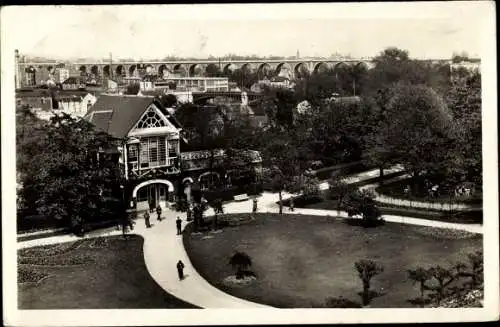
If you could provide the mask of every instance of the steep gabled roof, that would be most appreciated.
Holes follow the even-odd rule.
[[[119,95],[119,96],[103,94],[91,108],[84,118],[91,122],[99,129],[106,132],[116,138],[124,138],[141,117],[148,107],[154,103],[165,115],[175,127],[180,128],[180,124],[168,112],[161,104],[152,97]]]

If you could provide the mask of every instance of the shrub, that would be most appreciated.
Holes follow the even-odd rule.
[[[345,201],[346,210],[349,216],[352,217],[357,215],[361,215],[363,219],[364,227],[370,227],[378,225],[381,217],[381,212],[374,201],[375,197],[373,193],[367,190],[356,190],[351,192],[346,196]]]
[[[237,279],[241,279],[246,275],[248,275],[248,268],[252,265],[252,261],[249,255],[243,252],[236,252],[234,255],[229,258],[229,264],[235,268],[236,270],[236,277]]]

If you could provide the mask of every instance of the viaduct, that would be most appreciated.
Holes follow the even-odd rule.
[[[194,60],[172,61],[116,62],[74,63],[49,63],[17,62],[17,73],[21,81],[26,80],[26,75],[35,73],[37,82],[46,78],[58,68],[69,69],[69,76],[77,76],[83,74],[88,74],[98,78],[109,78],[120,79],[124,77],[141,77],[148,74],[166,76],[171,73],[191,77],[205,76],[210,71],[218,70],[226,75],[230,72],[239,69],[265,74],[269,72],[280,74],[286,71],[291,78],[299,78],[305,74],[309,74],[330,69],[334,71],[342,66],[363,66],[367,69],[373,68],[374,64],[371,59],[337,59],[315,58],[302,58],[304,59],[260,60]],[[433,63],[451,63],[451,60],[426,60]]]

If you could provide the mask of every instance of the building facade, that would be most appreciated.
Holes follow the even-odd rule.
[[[227,174],[214,168],[223,161],[225,153],[221,150],[209,151],[199,151],[181,152],[182,143],[187,141],[181,136],[182,126],[155,97],[126,95],[105,95],[101,96],[84,118],[95,125],[97,129],[107,132],[116,139],[118,150],[120,154],[119,164],[126,182],[124,186],[124,196],[129,207],[138,211],[147,209],[150,205],[166,207],[168,203],[174,202],[178,196],[183,196],[189,201],[191,197],[191,185],[195,183],[203,189],[207,189],[211,185],[231,182],[231,172]],[[261,161],[258,152],[253,159],[257,171]]]
[[[97,100],[96,96],[88,92],[84,91],[62,91],[58,93],[58,94],[56,99],[58,103],[58,111],[67,113],[75,117],[82,117],[87,114],[88,109],[94,105]]]

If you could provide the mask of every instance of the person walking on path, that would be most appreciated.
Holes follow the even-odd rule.
[[[183,280],[184,279],[184,275],[183,270],[185,266],[184,265],[182,261],[180,259],[176,265],[177,269],[179,280]]]
[[[146,228],[151,228],[150,220],[150,216],[148,212],[146,211],[144,214],[144,216]]]
[[[258,201],[257,198],[254,198],[253,201],[253,205],[252,212],[255,213],[257,212],[257,205]]]
[[[154,203],[152,199],[149,203],[150,213],[153,213],[155,209]]]
[[[177,231],[177,235],[181,235],[182,231],[181,230],[182,219],[181,221],[180,217],[177,217],[176,223]]]
[[[294,210],[294,201],[292,197],[290,200],[290,205],[289,210],[293,212]]]
[[[161,218],[161,214],[162,210],[160,205],[158,205],[156,209],[157,215],[157,220],[159,221],[163,220]]]

